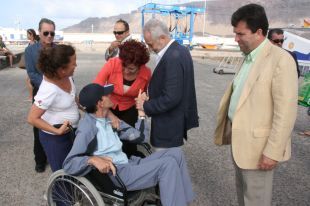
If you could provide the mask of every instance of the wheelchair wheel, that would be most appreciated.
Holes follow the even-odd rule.
[[[87,206],[103,206],[105,205],[99,193],[95,188],[86,178],[82,177],[77,177],[66,174],[63,170],[59,170],[54,172],[49,179],[47,190],[47,200],[49,206],[57,206],[61,205],[80,206],[80,205]]]

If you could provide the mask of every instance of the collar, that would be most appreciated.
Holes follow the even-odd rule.
[[[250,62],[254,62],[261,50],[264,46],[268,40],[267,39],[266,37],[265,39],[261,44],[248,54],[247,55],[243,53],[243,54],[245,57],[245,62],[250,63]]]
[[[171,39],[167,45],[161,50],[157,53],[158,58],[160,58],[164,55],[166,51],[169,47],[174,41],[174,39]]]
[[[132,39],[132,36],[130,35],[128,36],[124,39],[123,39],[121,43],[123,43],[127,41]]]

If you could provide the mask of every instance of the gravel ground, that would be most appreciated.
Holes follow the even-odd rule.
[[[31,104],[27,99],[28,94],[25,82],[27,72],[18,68],[11,68],[0,71],[0,145],[0,175],[0,205],[7,206],[35,206],[46,205],[43,196],[47,180],[51,173],[49,168],[43,173],[39,174],[34,171],[34,163],[32,150],[33,144],[32,128],[26,122],[26,116]],[[233,75],[219,75],[211,72],[218,62],[198,59],[195,62],[196,87],[200,120],[200,127],[190,131],[189,140],[184,147],[193,184],[197,197],[192,206],[220,206],[237,205],[236,194],[234,183],[234,171],[231,159],[229,146],[218,147],[213,144],[213,135],[218,104],[228,82],[232,79]],[[310,139],[298,135],[297,133],[309,128],[310,117],[306,115],[306,108],[298,107],[298,116],[293,133],[292,156],[291,160],[282,164],[275,170],[273,205],[290,206],[303,206],[310,205]],[[75,73],[75,82],[79,90],[84,85],[91,81],[104,63],[104,53],[90,52],[78,52],[78,66]]]

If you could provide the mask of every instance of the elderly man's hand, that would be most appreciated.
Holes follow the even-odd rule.
[[[276,161],[267,157],[268,156],[263,155],[262,156],[258,164],[258,168],[262,170],[271,170],[275,168],[273,167],[277,167],[276,166],[278,162],[279,161]]]

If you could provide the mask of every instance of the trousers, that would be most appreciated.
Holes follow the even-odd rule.
[[[41,130],[39,132],[40,141],[43,147],[45,152],[52,171],[54,172],[62,168],[63,163],[66,157],[70,151],[72,147],[73,143],[73,141],[70,133],[65,134],[61,135],[54,135],[46,133]]]
[[[45,165],[46,163],[47,158],[43,148],[39,139],[39,129],[35,127],[33,127],[34,141],[34,148],[33,146],[34,157],[36,165]],[[38,88],[37,88],[33,86],[33,101],[34,103],[34,98],[38,91]]]
[[[274,170],[262,171],[264,170],[250,170],[242,169],[237,166],[234,161],[234,165],[236,174],[236,184],[237,194],[239,206],[271,206],[272,196],[273,176]]]
[[[129,191],[138,190],[153,187],[159,184],[161,203],[162,201],[163,206],[185,206],[193,200],[195,195],[193,191],[191,182],[187,167],[186,161],[183,152],[181,148],[171,148],[171,149],[159,151],[151,154],[151,155],[144,158],[134,157],[130,158],[128,164],[117,165],[118,173],[124,183]]]

